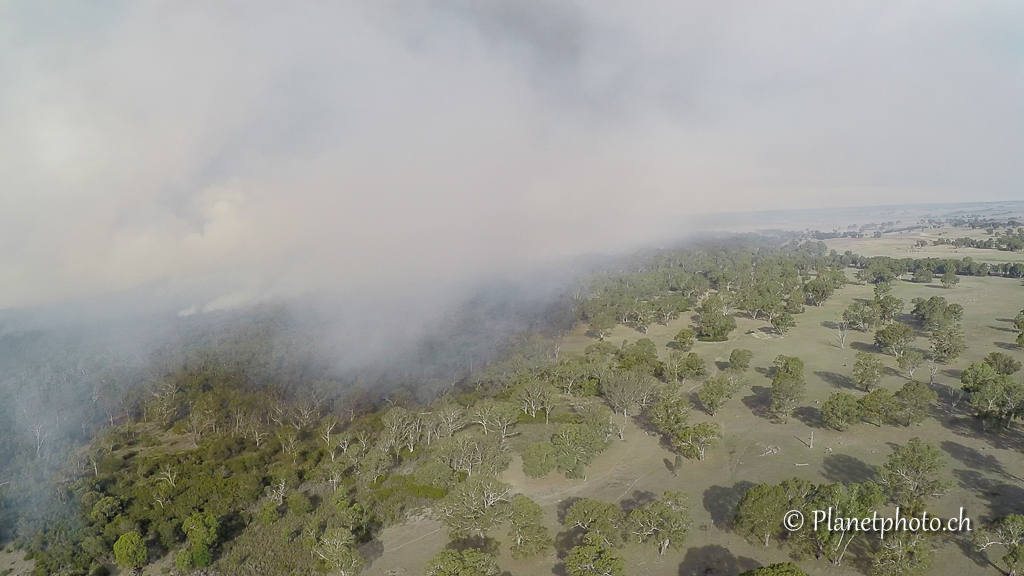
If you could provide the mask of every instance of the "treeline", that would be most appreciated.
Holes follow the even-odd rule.
[[[964,247],[984,249],[990,249],[1006,251],[1016,251],[1024,249],[1024,228],[1018,228],[1016,232],[1011,230],[1007,230],[1005,235],[997,236],[986,239],[979,239],[966,237],[962,237],[954,239],[946,238],[940,238],[932,241],[932,245],[952,245],[956,247]],[[994,230],[990,229],[990,233],[994,233]]]
[[[828,250],[824,243],[788,241],[759,246],[753,249],[749,246],[663,251],[638,261],[630,271],[604,275],[580,291],[577,310],[580,320],[587,322],[595,335],[603,337],[617,324],[630,325],[645,334],[651,324],[665,324],[699,305],[703,306],[699,332],[702,340],[723,341],[733,328],[726,319],[734,308],[743,311],[753,318],[764,316],[771,322],[780,315],[777,327],[789,328],[792,314],[801,314],[804,305],[822,305],[846,280],[842,268],[853,261]]]
[[[933,276],[943,276],[950,273],[960,276],[998,276],[1016,278],[1024,277],[1024,263],[1011,262],[990,264],[977,262],[968,256],[962,259],[916,258],[895,258],[883,256],[871,257],[858,256],[848,251],[840,257],[845,266],[857,268],[857,279],[869,283],[888,282],[914,274],[921,270],[929,271]]]

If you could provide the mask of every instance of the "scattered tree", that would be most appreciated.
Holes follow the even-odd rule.
[[[697,394],[698,399],[708,413],[714,417],[719,409],[731,398],[734,393],[734,389],[727,378],[720,376],[705,381]]]
[[[658,545],[659,552],[662,556],[670,546],[681,547],[688,533],[691,522],[688,515],[687,498],[686,493],[680,492],[665,491],[661,500],[652,501],[630,512],[628,519],[629,531],[632,537],[640,543],[652,542]]]
[[[923,501],[927,498],[941,496],[947,491],[948,485],[938,477],[945,462],[941,452],[933,446],[924,442],[920,438],[914,437],[893,452],[878,472],[880,483],[888,489],[892,500],[897,504],[906,507],[919,500]]]
[[[796,323],[791,314],[784,312],[775,316],[774,316],[770,322],[773,328],[778,334],[783,335],[788,332],[789,329],[795,327]]]
[[[566,512],[563,522],[567,527],[577,527],[589,534],[593,534],[599,537],[602,544],[606,546],[618,546],[622,541],[622,528],[625,518],[621,508],[616,504],[590,498],[581,498],[572,504]]]
[[[1004,375],[1012,375],[1021,369],[1022,364],[1006,354],[999,352],[992,352],[985,357],[984,362],[992,367],[998,373]]]
[[[836,430],[843,431],[853,424],[859,422],[862,417],[862,408],[855,397],[850,394],[842,392],[834,392],[822,406],[821,413],[823,422],[828,426]]]
[[[676,349],[682,352],[687,352],[692,349],[696,341],[697,333],[693,330],[688,328],[684,328],[677,333],[673,340],[673,343]]]
[[[728,336],[736,327],[736,320],[731,316],[725,314],[721,308],[709,308],[706,303],[704,308],[700,314],[698,328],[696,332],[699,340],[703,341],[718,342],[728,340]]]
[[[880,350],[889,352],[898,359],[902,356],[909,345],[917,338],[914,329],[906,324],[898,323],[892,323],[878,330],[875,335],[875,343]]]
[[[425,571],[425,576],[498,576],[500,570],[494,557],[487,553],[480,550],[472,549],[461,551],[448,549],[437,554],[428,564]]]
[[[730,353],[729,362],[730,368],[744,374],[748,370],[753,354],[750,350],[742,349],[735,349]]]
[[[790,500],[784,489],[780,486],[762,483],[755,486],[748,491],[739,502],[735,521],[735,528],[739,533],[750,537],[758,541],[763,541],[765,546],[769,545],[770,537],[780,535],[783,529],[783,516],[788,509]]]
[[[954,359],[960,355],[967,347],[964,333],[959,324],[953,324],[934,330],[931,334],[929,338],[933,355],[939,361],[945,363]]]
[[[322,536],[313,548],[313,553],[325,563],[332,572],[336,572],[342,576],[351,576],[360,572],[365,565],[366,561],[362,555],[354,546],[355,540],[351,530],[347,528],[338,528],[329,531]]]
[[[526,475],[532,478],[540,478],[545,476],[556,468],[556,453],[554,445],[548,440],[529,444],[522,452],[523,470]]]
[[[771,403],[770,410],[772,414],[782,422],[786,422],[796,408],[803,399],[805,394],[805,383],[803,375],[803,362],[798,358],[781,355],[776,358],[774,365],[774,373],[771,391]]]
[[[565,559],[566,570],[570,576],[624,576],[625,561],[597,535],[589,533],[584,536],[584,543],[573,548]]]
[[[916,370],[924,361],[924,356],[919,352],[915,350],[905,350],[902,355],[898,357],[897,362],[900,369],[904,371],[908,379],[913,379],[913,375]]]
[[[553,541],[544,522],[544,512],[540,506],[523,494],[517,494],[512,497],[509,517],[510,523],[511,552],[513,557],[517,559],[536,555],[544,552],[551,548]]]
[[[932,548],[923,532],[896,532],[879,542],[873,561],[873,574],[880,576],[912,576],[927,571],[931,562]]]
[[[845,343],[847,339],[850,325],[847,321],[841,321],[836,323],[837,332],[836,336],[836,340],[840,349],[845,349]]]
[[[1001,560],[1006,565],[1008,576],[1013,576],[1024,567],[1024,515],[1012,514],[997,519],[975,533],[975,543],[979,551],[984,551],[993,546],[1000,546],[1006,551]]]
[[[590,331],[602,341],[614,329],[617,324],[614,317],[608,314],[600,314],[590,319],[589,323]]]
[[[821,306],[831,297],[835,290],[835,285],[820,278],[814,278],[805,285],[804,290],[807,296],[808,302],[815,306]]]
[[[717,439],[721,437],[721,428],[717,423],[709,422],[702,422],[683,429],[680,434],[672,439],[674,445],[685,455],[690,458],[695,458],[699,460],[704,460],[706,455],[706,451]]]
[[[947,270],[942,276],[940,280],[943,287],[949,289],[955,287],[959,282],[959,278],[953,270]]]
[[[891,392],[884,388],[876,388],[869,393],[858,400],[858,404],[861,409],[861,413],[864,419],[880,427],[886,422],[891,421],[894,417],[895,401]]]
[[[909,381],[899,390],[895,393],[894,397],[898,404],[896,411],[898,420],[905,426],[921,423],[926,417],[931,404],[938,398],[938,394],[929,388],[927,384],[915,381]]]
[[[853,370],[853,379],[866,391],[872,390],[880,381],[884,367],[881,361],[877,357],[870,353],[866,352],[860,352],[856,353],[856,359]]]
[[[914,273],[911,281],[917,283],[929,283],[933,281],[934,275],[933,271],[925,268],[918,268]]]
[[[904,301],[891,295],[886,295],[876,300],[875,305],[879,312],[879,317],[883,323],[892,323],[902,312],[904,308]]]
[[[689,412],[692,408],[692,404],[688,400],[674,391],[662,395],[652,407],[650,415],[651,420],[659,431],[671,440],[681,435],[688,425],[689,421]]]
[[[473,476],[458,484],[441,502],[435,509],[438,519],[444,523],[453,539],[463,539],[473,534],[486,535],[487,531],[496,524],[505,521],[508,511],[511,487],[494,478]]]

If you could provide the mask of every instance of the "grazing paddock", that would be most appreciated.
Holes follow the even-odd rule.
[[[1024,512],[1024,459],[1024,437],[1016,429],[998,436],[982,431],[972,417],[951,408],[949,389],[959,388],[959,371],[993,351],[1002,351],[1024,362],[1024,353],[1015,348],[1011,319],[1024,305],[1024,291],[1017,279],[964,277],[955,289],[896,281],[892,293],[906,302],[902,321],[912,324],[910,299],[940,295],[965,307],[963,322],[969,347],[962,357],[942,367],[935,378],[940,395],[930,418],[917,427],[858,425],[842,433],[823,427],[817,410],[832,392],[843,390],[860,396],[850,377],[856,351],[874,350],[873,333],[850,331],[844,350],[837,346],[834,324],[848,304],[873,297],[871,285],[848,284],[821,307],[810,307],[796,317],[797,325],[784,338],[769,333],[767,322],[742,317],[727,343],[697,343],[694,349],[713,371],[716,362],[724,364],[733,348],[748,348],[754,353],[744,387],[713,418],[724,428],[724,437],[704,461],[686,460],[676,476],[669,469],[675,455],[631,418],[624,441],[617,441],[587,469],[587,479],[567,480],[556,472],[539,480],[524,476],[518,456],[501,478],[543,506],[558,549],[545,557],[516,561],[502,551],[498,562],[512,574],[542,574],[560,570],[558,557],[570,548],[572,535],[564,531],[556,519],[575,498],[589,497],[618,502],[628,509],[668,490],[682,490],[689,494],[693,528],[684,548],[659,556],[651,546],[628,545],[623,549],[629,574],[670,575],[734,574],[761,564],[790,560],[790,548],[748,542],[728,529],[738,500],[748,486],[761,482],[776,483],[793,475],[814,482],[860,482],[871,479],[894,447],[917,435],[940,449],[946,458],[945,479],[953,483],[953,491],[929,504],[930,513],[955,517],[962,505],[974,523],[1009,512]],[[367,574],[416,574],[446,541],[444,530],[432,520],[418,520],[383,532],[383,555],[368,566]],[[774,423],[765,416],[770,384],[766,368],[778,354],[798,355],[806,364],[807,397],[788,424]],[[964,546],[961,539],[938,542],[930,574],[1000,573],[998,569]],[[614,344],[649,337],[667,358],[669,341],[681,329],[692,324],[695,315],[689,313],[665,326],[653,325],[646,336],[626,326],[617,326],[606,339]],[[810,574],[857,574],[868,570],[866,555],[858,548],[867,540],[856,540],[841,568],[813,559],[797,561]],[[582,326],[562,340],[563,353],[579,352],[594,341]],[[895,391],[905,382],[892,356],[882,356],[886,369],[880,385]],[[523,442],[545,435],[544,424],[521,425]],[[693,421],[710,420],[694,399]],[[927,351],[927,338],[921,333],[912,347]],[[927,382],[928,370],[925,365],[914,376]],[[813,450],[807,446],[814,432]]]

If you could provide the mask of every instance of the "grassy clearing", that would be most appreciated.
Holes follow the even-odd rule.
[[[888,256],[896,258],[923,258],[962,259],[968,256],[978,262],[985,263],[1024,262],[1024,252],[1016,252],[971,248],[959,248],[949,245],[931,246],[932,241],[941,238],[953,239],[964,237],[979,239],[987,239],[992,237],[983,229],[941,227],[902,233],[891,233],[879,238],[866,237],[857,239],[851,238],[839,238],[826,241],[828,247],[841,253],[849,250],[862,256]],[[924,240],[929,242],[929,246],[919,247],[915,246],[916,240]]]

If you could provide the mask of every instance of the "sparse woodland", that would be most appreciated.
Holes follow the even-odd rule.
[[[873,335],[873,349],[851,350],[847,390],[837,390],[813,412],[822,429],[844,432],[862,427],[914,427],[931,417],[940,397],[935,374],[964,353],[963,307],[938,294],[905,302],[891,293],[899,282],[928,283],[939,277],[944,290],[954,290],[960,275],[1021,277],[1017,265],[997,266],[957,260],[872,258],[829,251],[823,242],[763,237],[737,237],[691,248],[644,253],[584,279],[531,325],[512,334],[491,355],[467,368],[358,385],[274,352],[264,323],[228,342],[163,355],[155,372],[85,362],[93,350],[63,360],[80,364],[62,368],[43,358],[26,368],[12,359],[32,345],[4,335],[8,367],[26,370],[7,377],[0,407],[0,539],[28,552],[38,574],[103,574],[114,564],[130,570],[170,557],[177,574],[209,568],[218,574],[357,574],[376,558],[381,530],[424,514],[441,523],[455,547],[441,551],[421,570],[425,575],[499,574],[504,554],[517,559],[559,552],[558,560],[572,576],[634,574],[621,553],[624,546],[645,546],[653,556],[686,549],[700,495],[670,489],[628,509],[599,499],[577,498],[552,527],[540,505],[501,478],[514,461],[528,478],[585,479],[596,458],[639,427],[673,453],[672,474],[706,463],[730,435],[730,423],[717,415],[755,380],[769,382],[761,426],[783,425],[803,413],[810,371],[799,349],[786,350],[787,336],[810,307],[822,307],[853,281],[874,285],[874,299],[852,302],[834,325],[840,336],[829,345],[846,349],[848,331]],[[786,533],[780,522],[785,511],[839,507],[856,517],[890,504],[920,512],[952,487],[939,476],[947,456],[923,438],[895,447],[870,478],[820,483],[799,479],[753,484],[736,500],[729,530],[762,546],[782,545],[797,558],[847,567],[879,574],[925,573],[937,540],[904,534],[884,542],[844,531]],[[961,388],[944,392],[993,434],[1006,433],[1024,413],[1024,385],[1013,376],[1022,365],[1006,352],[995,351],[960,372]],[[1010,515],[987,520],[967,546],[1011,572],[1024,564],[1024,521]],[[751,365],[752,353],[739,343],[721,362],[702,355],[703,344],[737,340],[737,316],[761,322],[782,351],[769,365]],[[695,320],[660,349],[647,335],[652,326],[669,324],[687,313]],[[571,354],[559,346],[563,333],[584,325],[593,343]],[[879,384],[891,370],[886,363],[897,365],[904,383],[895,393]],[[792,563],[776,563],[750,574],[802,574]],[[621,325],[636,330],[633,342],[611,342],[608,335]],[[1024,344],[1024,310],[1012,323]],[[84,375],[71,386],[51,378]],[[27,396],[27,382],[50,382]]]

